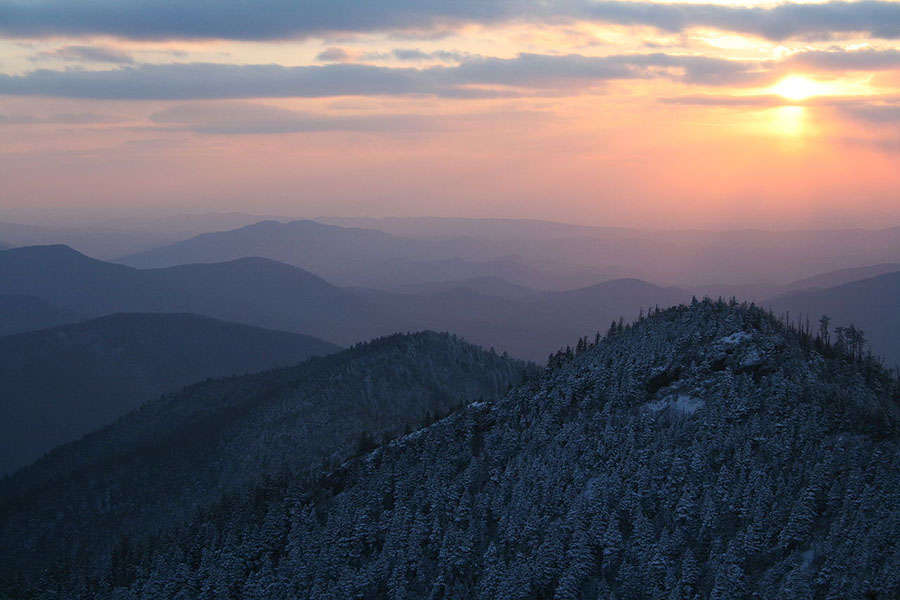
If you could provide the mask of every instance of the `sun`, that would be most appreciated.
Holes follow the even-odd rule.
[[[806,77],[797,75],[791,75],[782,79],[771,88],[772,92],[788,100],[797,101],[801,101],[827,92],[824,85],[816,81]]]
[[[777,94],[786,100],[794,100],[796,101],[805,100],[814,96],[824,96],[847,93],[853,91],[847,86],[841,85],[837,82],[828,83],[819,81],[800,75],[789,75],[770,88],[772,93]]]

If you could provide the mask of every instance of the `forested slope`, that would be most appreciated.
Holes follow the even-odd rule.
[[[36,460],[50,449],[107,425],[146,401],[203,379],[249,373],[302,362],[312,356],[337,352],[339,347],[310,336],[266,329],[189,314],[117,314],[63,326],[0,337],[0,476]]]
[[[0,484],[0,582],[17,592],[58,585],[63,596],[100,583],[107,568],[122,561],[122,543],[152,543],[157,534],[190,524],[198,510],[207,510],[227,493],[248,504],[246,517],[255,513],[255,488],[274,478],[306,479],[328,471],[355,453],[372,449],[381,438],[397,436],[471,402],[499,397],[533,368],[478,348],[447,334],[424,333],[386,337],[330,356],[310,360],[295,367],[201,383],[149,403],[102,430],[59,449]]]
[[[844,353],[785,327],[760,309],[706,302],[662,312],[622,330],[495,403],[476,402],[427,428],[381,446],[314,481],[288,477],[260,486],[252,497],[225,501],[179,530],[143,545],[119,545],[104,579],[83,584],[92,596],[122,598],[479,598],[490,599],[895,598],[900,590],[898,436],[898,384],[875,362],[853,360]]]

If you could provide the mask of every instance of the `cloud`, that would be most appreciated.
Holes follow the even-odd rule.
[[[150,118],[155,124],[174,125],[178,128],[204,134],[270,134],[331,131],[395,131],[424,129],[428,122],[421,117],[410,115],[395,116],[391,115],[359,116],[329,116],[252,103],[231,103],[177,105],[153,114]]]
[[[432,58],[432,55],[418,49],[398,49],[400,48],[392,50],[392,56],[399,60],[412,61],[428,60]]]
[[[790,102],[779,96],[771,95],[726,96],[708,95],[693,95],[664,98],[660,99],[660,103],[676,105],[697,106],[728,107],[756,107],[765,108],[797,103]]]
[[[25,115],[4,115],[0,114],[0,125],[19,125],[42,124],[65,124],[69,125],[92,124],[119,122],[118,118],[91,113],[62,113],[45,116]]]
[[[118,49],[104,46],[80,45],[70,45],[51,51],[42,52],[36,56],[40,59],[49,58],[59,59],[67,61],[124,64],[130,64],[135,62],[131,55]]]
[[[255,103],[239,102],[226,102],[209,105],[209,103],[176,105],[153,114],[150,118],[152,122],[172,128],[210,135],[307,133],[327,131],[401,133],[457,129],[500,117],[506,123],[512,118],[535,120],[547,118],[545,114],[527,111],[505,112],[501,115],[497,113],[482,113],[463,115],[386,114],[376,115],[333,115],[310,113]]]
[[[354,64],[336,64],[321,66],[287,67],[275,65],[235,65],[212,63],[174,63],[170,64],[150,64],[99,71],[75,70],[37,70],[21,76],[0,75],[0,94],[57,96],[61,97],[103,99],[200,99],[270,97],[321,97],[351,95],[409,94],[433,92],[417,71],[410,69],[396,69]]]
[[[860,32],[874,37],[889,38],[900,38],[900,4],[894,2],[865,0],[853,2],[837,1],[818,3],[805,3],[787,2],[768,7],[731,6],[714,4],[630,2],[586,2],[583,13],[595,19],[626,25],[648,25],[667,31],[678,32],[693,27],[701,26],[754,35],[777,41],[798,37],[809,39],[828,39],[837,33]]]
[[[533,12],[527,0],[501,0],[494,2],[467,0],[448,2],[444,0],[384,0],[365,2],[354,0],[259,0],[253,3],[242,0],[220,0],[214,3],[203,0],[144,0],[140,2],[123,2],[119,0],[93,0],[89,2],[73,2],[69,0],[35,0],[27,3],[16,0],[0,0],[0,32],[10,36],[77,35],[105,34],[139,39],[168,38],[217,38],[249,40],[304,37],[336,32],[418,29],[428,29],[454,23],[506,21]]]
[[[900,104],[890,104],[860,103],[858,104],[851,104],[841,107],[841,112],[845,115],[855,120],[874,125],[893,125],[900,126]]]
[[[900,123],[900,97],[890,95],[880,96],[876,99],[866,95],[848,96],[816,96],[800,100],[792,100],[773,94],[756,94],[752,95],[690,95],[662,98],[658,101],[665,104],[692,106],[727,107],[756,107],[765,108],[783,106],[802,106],[837,110],[846,117],[857,121],[875,124]]]
[[[324,62],[343,62],[351,60],[351,54],[346,49],[338,47],[330,47],[317,54],[316,60]]]
[[[698,25],[782,40],[794,37],[828,39],[837,33],[860,32],[875,37],[900,38],[900,3],[874,0],[809,3],[789,2],[767,7],[730,6],[719,4],[628,1],[554,0],[535,2],[528,0],[383,0],[363,2],[356,0],[256,0],[220,0],[214,4],[205,0],[123,2],[119,0],[97,0],[77,2],[70,0],[0,0],[0,34],[22,37],[57,35],[110,35],[141,39],[164,38],[219,38],[249,40],[296,38],[341,32],[438,30],[467,23],[490,23],[517,21],[553,23],[585,19],[627,25],[645,25],[676,32]]]
[[[664,77],[708,85],[747,83],[765,76],[764,65],[704,57],[658,54],[587,57],[579,55],[556,56],[524,54],[512,59],[473,58],[454,66],[435,66],[423,69],[352,64],[288,67],[273,65],[235,65],[212,63],[145,64],[100,71],[78,70],[36,70],[23,75],[0,75],[0,94],[103,99],[194,99],[280,97],[319,97],[385,95],[428,95],[459,98],[501,97],[524,94],[527,89],[544,93],[589,88],[608,80]],[[514,87],[522,90],[487,89],[478,85]]]
[[[853,51],[837,50],[803,52],[792,55],[787,62],[788,64],[820,70],[888,70],[900,68],[900,50],[892,49],[865,49]]]
[[[440,50],[429,52],[423,51],[417,48],[396,48],[388,52],[370,52],[361,56],[362,60],[378,61],[391,59],[404,62],[440,61],[440,62],[455,63],[473,59],[480,58],[480,55],[469,53]]]

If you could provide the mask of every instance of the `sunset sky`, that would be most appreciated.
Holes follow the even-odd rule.
[[[228,210],[290,216],[417,216],[530,217],[589,224],[673,228],[900,226],[900,2],[726,2],[402,0],[0,0],[0,219],[31,221]]]

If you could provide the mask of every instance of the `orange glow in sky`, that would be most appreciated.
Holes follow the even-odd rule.
[[[160,30],[137,33],[86,13],[70,24],[64,15],[30,30],[0,30],[0,156],[0,221],[48,213],[209,210],[240,210],[292,216],[419,215],[529,217],[612,225],[665,227],[882,225],[900,222],[900,39],[880,37],[884,24],[854,18],[855,29],[817,15],[818,2],[797,3],[811,16],[778,21],[778,2],[718,3],[714,14],[695,1],[670,25],[652,2],[634,0],[638,13],[601,5],[578,13],[579,2],[534,3],[534,14],[507,14],[491,3],[474,12],[450,2],[434,17],[418,3],[391,20],[390,5],[382,12],[339,15],[332,31],[307,30],[315,20],[305,7],[272,19],[247,19],[231,28],[206,31],[229,17],[183,24],[136,19]],[[764,19],[739,11],[750,4],[773,12]]]

